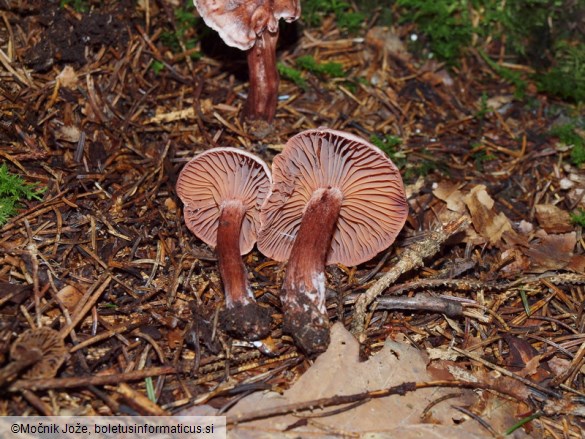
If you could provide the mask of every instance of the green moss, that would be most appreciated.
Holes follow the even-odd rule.
[[[488,105],[488,97],[486,93],[484,92],[481,97],[480,104],[480,108],[476,114],[475,117],[479,120],[483,120],[492,110]]]
[[[398,148],[402,143],[402,139],[398,137],[393,135],[388,134],[383,136],[377,135],[372,135],[369,140],[373,144],[382,150],[394,163],[399,169],[403,169],[406,166],[407,160],[404,154]]]
[[[581,102],[585,101],[585,44],[571,44],[567,41],[561,41],[556,44],[554,54],[554,65],[546,72],[535,77],[541,90],[559,96],[567,100],[577,102]]]
[[[277,62],[277,69],[281,77],[294,83],[299,87],[306,91],[308,85],[306,81],[302,76],[302,73],[298,70],[294,68],[286,66],[283,62]]]
[[[496,62],[491,59],[486,53],[479,49],[478,52],[491,69],[502,78],[515,86],[515,97],[521,99],[525,96],[525,92],[527,87],[527,82],[523,79],[522,75],[518,72],[511,70],[500,65]]]
[[[191,2],[187,2],[185,5],[174,10],[175,20],[175,26],[174,30],[161,32],[159,40],[174,53],[178,53],[182,51],[181,44],[188,50],[194,48],[199,41],[199,37],[190,37],[193,31],[196,27],[200,19],[200,18],[196,16],[194,7]],[[194,60],[201,56],[196,54]]]
[[[475,165],[477,171],[483,172],[485,163],[497,159],[494,155],[484,149],[480,149],[472,153],[472,157],[474,161]]]
[[[398,0],[398,5],[402,7],[401,22],[415,22],[419,30],[428,40],[431,51],[441,59],[451,64],[456,64],[463,48],[470,46],[473,33],[473,28],[469,14],[468,2],[464,0],[437,0],[433,1],[421,0]]]
[[[338,26],[341,30],[353,33],[357,32],[361,27],[366,17],[363,13],[354,10],[351,3],[341,0],[306,0],[302,5],[302,20],[310,26],[317,27],[322,23],[323,16],[334,15]]]
[[[0,226],[4,225],[10,217],[16,214],[21,199],[25,198],[29,200],[34,199],[40,199],[44,189],[38,189],[36,185],[26,183],[20,176],[10,173],[5,163],[0,166]]]
[[[574,224],[578,226],[585,227],[585,210],[579,208],[578,212],[570,214],[571,222]]]
[[[561,142],[566,145],[572,147],[571,152],[571,160],[575,166],[579,166],[585,163],[585,139],[577,133],[575,125],[571,123],[568,124],[560,125],[552,129],[549,134],[553,136],[558,137]]]
[[[150,68],[156,75],[160,74],[160,72],[164,70],[165,66],[163,62],[156,60],[155,60],[151,63]]]
[[[90,3],[89,0],[61,0],[60,3],[60,7],[62,8],[66,6],[70,7],[77,12],[84,13],[89,12],[90,7]]]
[[[295,62],[298,68],[305,70],[317,75],[321,76],[334,77],[345,77],[346,75],[342,65],[338,63],[334,62],[327,62],[321,63],[316,61],[313,56],[309,55],[305,55],[297,58]]]
[[[396,154],[397,150],[395,149],[402,144],[402,139],[397,136],[391,135],[386,135],[382,137],[373,134],[370,138],[370,142],[379,148],[383,151],[390,157]]]
[[[497,0],[397,0],[401,23],[413,23],[417,26],[419,38],[413,43],[414,47],[428,49],[435,56],[451,65],[457,65],[461,56],[473,45],[495,73],[516,87],[517,97],[523,98],[526,87],[527,74],[504,68],[491,60],[489,55],[502,48],[508,57],[515,56],[512,62],[527,64],[533,67],[537,72],[533,77],[541,90],[568,100],[579,102],[585,101],[585,48],[580,31],[579,21],[585,12],[585,3],[560,0],[517,0],[505,2]]]

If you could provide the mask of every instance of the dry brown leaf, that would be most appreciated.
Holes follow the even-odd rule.
[[[57,76],[56,78],[61,86],[70,89],[75,89],[78,85],[79,82],[77,74],[72,66],[67,65],[63,69]]]
[[[241,424],[229,433],[231,438],[282,437],[283,431],[294,425],[293,433],[300,437],[337,437],[341,434],[362,433],[368,432],[369,437],[395,437],[408,438],[413,437],[461,438],[486,437],[486,431],[473,420],[453,409],[452,405],[468,405],[470,401],[455,398],[433,406],[426,419],[432,419],[432,424],[420,422],[424,410],[431,402],[452,391],[445,389],[423,389],[415,392],[374,399],[344,412],[303,422],[299,422],[299,416],[288,415]],[[380,389],[413,381],[428,381],[432,379],[426,369],[428,360],[420,351],[406,343],[387,340],[383,349],[365,362],[360,362],[358,341],[340,324],[335,324],[331,331],[331,343],[328,350],[316,359],[312,367],[288,390],[282,395],[273,392],[253,394],[245,398],[228,412],[228,416],[286,404],[303,402],[325,397],[353,394],[369,390]],[[504,410],[495,417],[484,418],[489,424],[510,426],[515,422],[510,415],[510,410]],[[311,415],[333,411],[336,407],[323,410],[314,409]],[[516,437],[527,437],[518,430]],[[463,391],[468,397],[474,393]]]
[[[554,356],[556,357],[551,358],[547,363],[553,374],[558,375],[564,375],[571,366],[571,361],[567,359]]]
[[[68,142],[75,143],[79,141],[81,135],[81,131],[78,127],[70,125],[63,125],[55,131],[55,138],[61,140]]]
[[[497,111],[503,108],[508,106],[515,98],[511,95],[499,95],[488,99],[486,103],[487,108]],[[482,103],[479,100],[477,103],[479,109],[481,107]]]
[[[183,332],[184,331],[179,328],[174,328],[176,329],[169,330],[167,334],[167,338],[169,346],[169,347],[174,348],[176,348],[183,339],[184,337]]]
[[[503,261],[508,260],[513,261],[508,263],[502,267],[501,272],[508,275],[516,273],[521,273],[526,271],[530,266],[530,262],[528,258],[522,253],[520,249],[516,248],[511,248],[502,252],[500,259]]]
[[[461,213],[465,212],[465,204],[463,194],[459,189],[459,185],[454,184],[450,182],[444,181],[436,184],[433,189],[433,195],[439,199],[447,203],[447,207],[449,210]]]
[[[494,201],[487,192],[485,185],[477,185],[464,197],[464,201],[468,208],[471,215],[473,225],[476,231],[492,246],[499,244],[504,234],[507,233],[511,235],[515,235],[509,220],[503,213],[496,213],[494,209]]]
[[[71,285],[68,285],[63,288],[57,292],[57,296],[70,313],[72,312],[77,305],[79,301],[83,296],[83,293],[75,287]]]
[[[529,377],[535,381],[539,382],[546,378],[550,375],[547,364],[541,365],[542,356],[538,352],[527,340],[504,333],[503,337],[509,347],[509,354],[506,361],[508,370],[512,371],[517,375],[523,377]]]
[[[573,255],[569,263],[565,268],[568,270],[578,273],[585,273],[585,255]]]
[[[388,27],[380,26],[373,26],[367,33],[365,39],[365,43],[377,52],[385,53],[405,59],[408,59],[410,56],[406,47],[397,33]]]
[[[529,257],[532,262],[531,271],[536,272],[543,272],[553,270],[563,269],[570,263],[577,240],[575,232],[560,234],[549,235],[543,230],[539,230],[535,235],[538,239],[536,242],[532,241],[530,247],[525,250],[525,254]]]
[[[535,215],[540,226],[548,233],[565,233],[573,230],[569,213],[552,204],[539,204],[535,206]]]

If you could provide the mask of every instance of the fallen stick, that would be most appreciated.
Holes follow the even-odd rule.
[[[515,399],[520,401],[524,400],[522,396],[512,389],[487,383],[463,381],[436,380],[438,381],[420,382],[407,382],[394,386],[383,389],[362,392],[346,395],[336,395],[313,400],[275,406],[250,412],[228,415],[226,420],[228,426],[244,423],[260,419],[264,419],[289,414],[293,414],[300,416],[301,412],[321,410],[328,407],[354,403],[371,399],[386,397],[393,395],[403,395],[420,389],[438,387],[456,388],[479,389],[490,390]],[[555,393],[550,396],[558,398],[560,396]]]
[[[441,245],[451,236],[459,232],[469,225],[469,218],[464,216],[432,232],[422,241],[414,244],[406,250],[399,260],[398,263],[387,272],[357,300],[351,330],[362,344],[365,340],[366,317],[369,305],[385,290],[397,280],[399,276],[411,270],[422,266],[425,259],[439,252]]]

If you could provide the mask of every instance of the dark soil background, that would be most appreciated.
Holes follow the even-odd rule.
[[[358,267],[328,266],[329,317],[350,327],[354,312],[353,303],[413,245],[426,239],[431,231],[466,215],[471,219],[466,230],[451,237],[423,265],[403,274],[384,296],[453,296],[476,307],[485,319],[462,314],[451,319],[430,310],[399,311],[380,304],[369,316],[362,357],[373,355],[385,339],[403,332],[420,350],[453,344],[552,392],[554,397],[530,388],[530,397],[518,403],[517,420],[536,415],[522,428],[536,437],[581,437],[585,386],[583,370],[585,355],[585,260],[582,228],[568,216],[585,207],[585,174],[569,160],[570,149],[549,132],[575,115],[576,107],[538,92],[531,84],[522,100],[515,98],[514,88],[495,74],[481,57],[472,54],[451,70],[436,61],[416,59],[404,45],[414,31],[407,24],[391,30],[373,26],[354,35],[341,33],[332,18],[325,19],[320,28],[310,28],[301,21],[284,28],[277,59],[290,67],[300,55],[312,55],[317,62],[339,62],[347,76],[336,78],[305,72],[306,88],[282,78],[277,116],[272,125],[240,121],[247,86],[245,55],[228,49],[208,32],[196,48],[170,48],[161,39],[180,28],[171,2],[94,2],[90,11],[80,12],[52,1],[0,1],[0,161],[44,190],[41,200],[23,201],[20,212],[0,229],[0,394],[0,414],[166,414],[204,403],[220,409],[253,390],[284,390],[312,364],[282,331],[279,292],[284,267],[253,251],[244,257],[258,301],[273,311],[273,335],[258,345],[232,339],[217,328],[217,316],[224,303],[214,252],[187,231],[174,187],[180,168],[197,153],[215,146],[234,146],[254,153],[270,163],[289,137],[305,129],[325,126],[389,144],[394,135],[402,141],[390,154],[402,171],[412,211],[396,243],[385,253]],[[52,328],[36,338],[65,345],[39,370],[30,367],[48,355],[17,357],[15,339],[32,328]],[[472,370],[490,368],[465,358],[460,363]],[[187,38],[205,31],[201,24],[187,31]],[[148,389],[153,398],[149,405],[143,402]],[[265,374],[252,385],[244,381]]]

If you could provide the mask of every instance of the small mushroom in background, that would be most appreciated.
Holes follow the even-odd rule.
[[[218,0],[194,0],[194,4],[207,26],[218,32],[223,41],[229,46],[247,51],[250,86],[244,112],[244,116],[249,119],[260,119],[270,123],[275,116],[277,104],[279,79],[276,63],[276,48],[279,30],[279,21],[282,17],[287,23],[297,20],[300,15],[300,0],[243,0],[238,1]]]
[[[329,343],[329,324],[326,308],[325,265],[340,263],[351,266],[365,262],[392,244],[405,223],[408,211],[403,183],[397,167],[380,149],[355,135],[330,129],[320,128],[302,132],[289,140],[281,154],[275,157],[272,165],[273,185],[262,209],[258,248],[265,255],[278,261],[288,261],[281,297],[284,317],[284,330],[292,335],[298,345],[310,355],[324,351]]]
[[[68,357],[68,352],[63,340],[58,332],[48,327],[42,327],[27,330],[20,335],[12,344],[10,350],[10,356],[11,362],[0,371],[0,386],[13,380],[24,370],[27,370],[21,377],[27,379],[54,378],[58,370]]]
[[[250,340],[260,339],[269,334],[271,318],[269,310],[257,304],[248,282],[245,268],[241,256],[251,251],[256,241],[261,206],[268,192],[271,183],[270,172],[266,164],[250,153],[233,148],[214,148],[201,153],[186,164],[179,176],[176,187],[177,194],[184,204],[184,216],[187,227],[202,241],[215,248],[225,294],[226,308],[220,315],[221,324],[227,332],[239,338]]]

